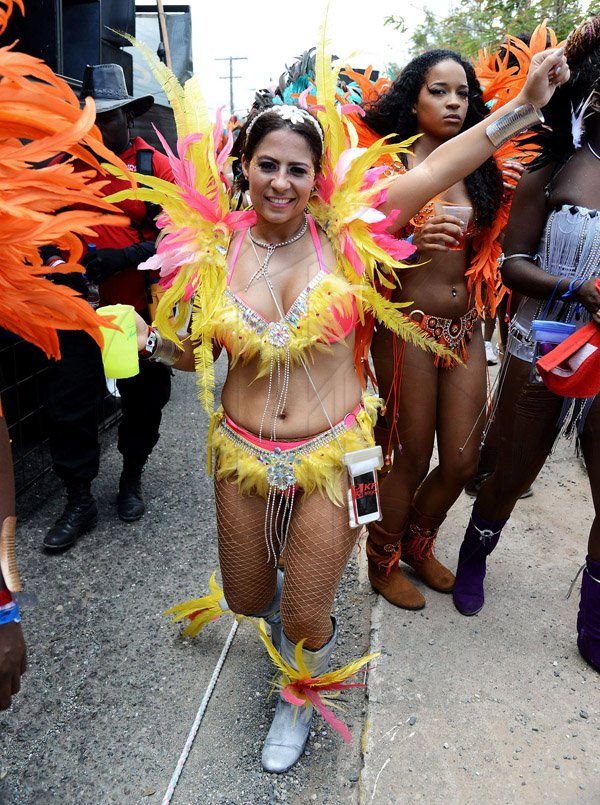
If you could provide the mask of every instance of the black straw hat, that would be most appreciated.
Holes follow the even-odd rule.
[[[133,114],[137,117],[149,110],[155,100],[151,94],[134,98],[128,94],[123,69],[119,64],[101,64],[99,65],[89,65],[85,67],[80,95],[82,101],[87,97],[92,97],[95,102],[97,113],[102,113],[112,111],[122,107],[128,107]]]

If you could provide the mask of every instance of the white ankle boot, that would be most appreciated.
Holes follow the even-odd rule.
[[[265,741],[262,754],[262,764],[265,771],[277,773],[286,772],[294,765],[303,753],[308,737],[312,720],[313,710],[312,706],[298,707],[287,702],[280,696],[278,700],[273,721]],[[337,626],[333,618],[333,635],[327,644],[317,651],[303,650],[303,658],[312,678],[317,677],[327,672],[337,637]],[[295,656],[296,644],[289,641],[284,632],[281,632],[281,645],[279,651],[284,660],[290,665],[297,669]]]

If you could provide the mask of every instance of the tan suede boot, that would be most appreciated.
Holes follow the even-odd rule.
[[[417,588],[408,580],[401,570],[398,563],[400,558],[402,547],[402,533],[387,533],[376,521],[368,524],[368,536],[366,544],[366,552],[368,560],[368,575],[373,588],[392,604],[403,609],[414,610],[422,609],[425,605],[425,598]]]
[[[445,517],[432,517],[422,514],[412,506],[407,533],[403,540],[402,553],[402,560],[412,568],[417,576],[423,580],[430,588],[439,592],[448,593],[454,588],[455,575],[434,556],[433,549],[438,530]]]

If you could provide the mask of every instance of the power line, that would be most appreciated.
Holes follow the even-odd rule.
[[[235,112],[233,89],[233,83],[234,79],[242,78],[239,76],[233,76],[233,62],[240,60],[247,60],[247,57],[234,57],[230,56],[228,57],[216,58],[217,61],[229,61],[229,76],[220,76],[221,79],[229,80],[230,108],[230,113],[232,116]]]

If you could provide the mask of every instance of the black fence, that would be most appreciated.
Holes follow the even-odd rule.
[[[43,403],[43,391],[44,377],[50,362],[39,349],[7,332],[0,329],[0,394],[11,441],[17,494],[23,493],[51,469],[52,464],[48,444],[48,425]],[[107,388],[102,406],[100,431],[104,431],[117,423],[120,417],[120,399]]]

